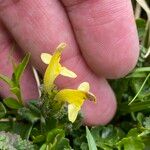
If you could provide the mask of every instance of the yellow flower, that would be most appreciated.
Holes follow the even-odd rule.
[[[60,74],[64,76],[72,78],[76,78],[77,76],[76,74],[65,67],[62,67],[60,63],[60,60],[61,54],[63,50],[66,46],[66,44],[65,43],[61,43],[56,49],[56,50],[53,55],[53,56],[49,54],[45,53],[42,53],[41,56],[42,61],[46,64],[48,64],[48,66],[44,75],[44,87],[46,91],[48,91],[52,89],[53,89],[54,85],[54,82],[58,75]]]
[[[78,113],[80,110],[85,100],[88,99],[94,101],[96,100],[95,96],[91,93],[89,91],[90,87],[88,82],[84,82],[80,84],[77,90],[73,89],[65,89],[61,90],[55,95],[54,100],[68,102],[68,117],[71,122],[73,122],[76,120]],[[53,55],[48,54],[46,53],[42,53],[41,56],[42,61],[46,64],[48,64],[48,66],[44,75],[44,86],[45,90],[49,93],[54,87],[54,82],[58,75],[61,75],[66,76],[72,78],[76,78],[77,76],[76,74],[60,64],[60,60],[61,54],[66,45],[65,43],[61,43],[56,49],[56,50]]]
[[[68,117],[71,122],[74,122],[76,120],[79,110],[80,112],[81,107],[83,104],[85,100],[90,99],[88,100],[96,101],[96,97],[91,93],[89,91],[89,84],[88,82],[84,82],[82,83],[81,83],[77,90],[71,89],[64,89],[58,92],[55,97],[55,100],[61,101],[65,101],[69,103],[68,106]]]

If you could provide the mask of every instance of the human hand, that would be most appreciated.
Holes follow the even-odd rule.
[[[62,77],[57,80],[57,83],[60,88],[67,87],[72,88],[76,88],[81,82],[86,81],[90,83],[91,91],[97,96],[97,102],[96,104],[86,101],[82,108],[85,123],[92,125],[105,124],[109,122],[115,114],[116,108],[116,100],[113,92],[106,80],[106,78],[118,78],[125,75],[134,68],[138,57],[139,50],[138,45],[138,41],[131,4],[130,0],[64,0],[60,1],[56,0],[0,0],[0,17],[1,21],[0,28],[0,73],[7,75],[11,75],[12,71],[12,65],[8,57],[12,46],[15,40],[19,47],[14,51],[16,60],[19,60],[24,52],[30,52],[32,57],[32,64],[43,74],[46,68],[40,59],[40,53],[45,52],[52,53],[59,43],[63,42],[67,43],[68,46],[64,52],[63,51],[62,63],[78,75],[77,79],[70,79]],[[38,92],[30,65],[22,78],[22,86],[23,94],[25,99],[33,99],[38,97]],[[0,82],[1,90],[0,92],[1,96],[5,97],[9,95],[8,87],[4,83]]]

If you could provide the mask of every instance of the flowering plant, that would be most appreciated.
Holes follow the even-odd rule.
[[[68,117],[71,122],[73,122],[76,120],[78,112],[79,112],[83,104],[86,99],[89,99],[93,101],[97,101],[96,100],[95,96],[91,93],[89,91],[90,87],[88,82],[84,82],[79,85],[78,89],[63,89],[57,92],[57,93],[54,98],[54,100],[68,102]],[[77,76],[76,74],[60,64],[60,60],[61,54],[66,45],[65,43],[61,43],[56,49],[56,50],[53,55],[48,54],[46,53],[42,53],[41,56],[42,61],[46,64],[48,64],[48,66],[45,72],[44,77],[44,90],[48,91],[46,92],[50,94],[52,93],[50,92],[54,89],[55,85],[54,82],[56,78],[60,75],[61,75],[72,78],[76,78]]]

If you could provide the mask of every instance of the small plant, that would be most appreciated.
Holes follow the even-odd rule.
[[[0,74],[0,79],[8,84],[13,97],[7,97],[0,102],[0,149],[5,150],[37,150],[35,149],[44,150],[96,150],[146,150],[150,149],[150,69],[150,64],[149,60],[150,50],[150,16],[149,1],[141,0],[137,0],[138,4],[133,0],[135,7],[135,13],[141,51],[139,59],[136,68],[127,76],[121,79],[109,81],[116,95],[118,104],[118,109],[115,117],[110,124],[103,126],[91,127],[89,128],[82,125],[82,116],[80,110],[85,100],[90,100],[96,103],[96,98],[90,91],[90,87],[89,83],[85,81],[78,86],[77,89],[58,89],[55,84],[56,78],[61,75],[67,77],[72,78],[72,80],[78,76],[75,73],[60,64],[61,55],[66,45],[65,43],[61,43],[56,49],[53,55],[42,53],[41,58],[44,63],[48,65],[46,69],[41,87],[41,94],[40,98],[36,100],[32,100],[25,104],[20,87],[20,79],[28,63],[30,56],[28,53],[19,64],[14,64],[14,71],[11,78]],[[141,14],[148,20],[140,18]]]
[[[59,90],[54,83],[55,79],[60,75],[72,78],[76,78],[77,76],[76,74],[65,67],[61,66],[60,61],[61,54],[66,45],[65,43],[61,43],[56,49],[53,55],[48,54],[44,53],[41,54],[41,58],[44,63],[49,64],[45,72],[43,82],[43,86],[41,89],[42,93],[40,99],[41,100],[32,100],[25,105],[25,103],[21,95],[20,84],[19,85],[20,78],[22,74],[26,67],[29,60],[29,55],[26,55],[22,62],[14,67],[14,72],[11,79],[3,75],[0,75],[0,78],[7,83],[10,87],[10,91],[14,94],[15,98],[12,97],[6,98],[0,104],[0,118],[1,116],[0,125],[0,131],[7,131],[9,135],[11,131],[13,137],[17,136],[14,133],[18,134],[27,141],[31,140],[36,146],[43,150],[50,149],[63,149],[65,148],[70,149],[69,140],[65,136],[65,134],[69,134],[73,129],[73,125],[78,115],[78,120],[74,125],[79,127],[81,124],[81,114],[79,117],[78,114],[84,101],[88,99],[95,102],[96,100],[95,96],[89,92],[90,87],[88,82],[84,82],[79,85],[78,89],[63,89]],[[2,143],[8,142],[8,138]],[[22,147],[24,142],[19,142],[22,143]],[[9,147],[6,149],[12,149]]]

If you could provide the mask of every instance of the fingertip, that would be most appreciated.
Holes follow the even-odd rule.
[[[85,101],[85,102],[82,108],[82,112],[84,119],[84,124],[91,126],[94,125],[104,125],[110,122],[114,116],[116,111],[117,105],[115,96],[112,90],[109,85],[105,79],[100,79],[98,84],[98,81],[93,87],[91,84],[91,89],[94,93],[96,96],[96,103],[94,103],[90,101]]]
[[[124,76],[130,72],[135,66],[138,58],[139,52],[139,45],[133,10],[132,6],[131,1],[123,0],[110,0],[109,2],[105,1],[100,1],[96,0],[94,1],[82,1],[84,0],[78,1],[74,0],[70,1],[66,0],[63,0],[67,9],[76,37],[78,43],[82,53],[86,61],[89,66],[97,75],[106,77],[107,78],[119,78]]]
[[[113,47],[109,50],[107,50],[111,52],[110,53],[106,53],[103,55],[103,59],[102,62],[97,58],[95,62],[96,63],[90,63],[91,67],[95,73],[96,73],[100,76],[103,76],[108,79],[115,79],[120,78],[125,76],[132,71],[135,67],[137,63],[139,55],[139,46],[138,37],[135,36],[136,34],[132,32],[112,46]],[[99,63],[99,68],[95,66],[98,66]]]

